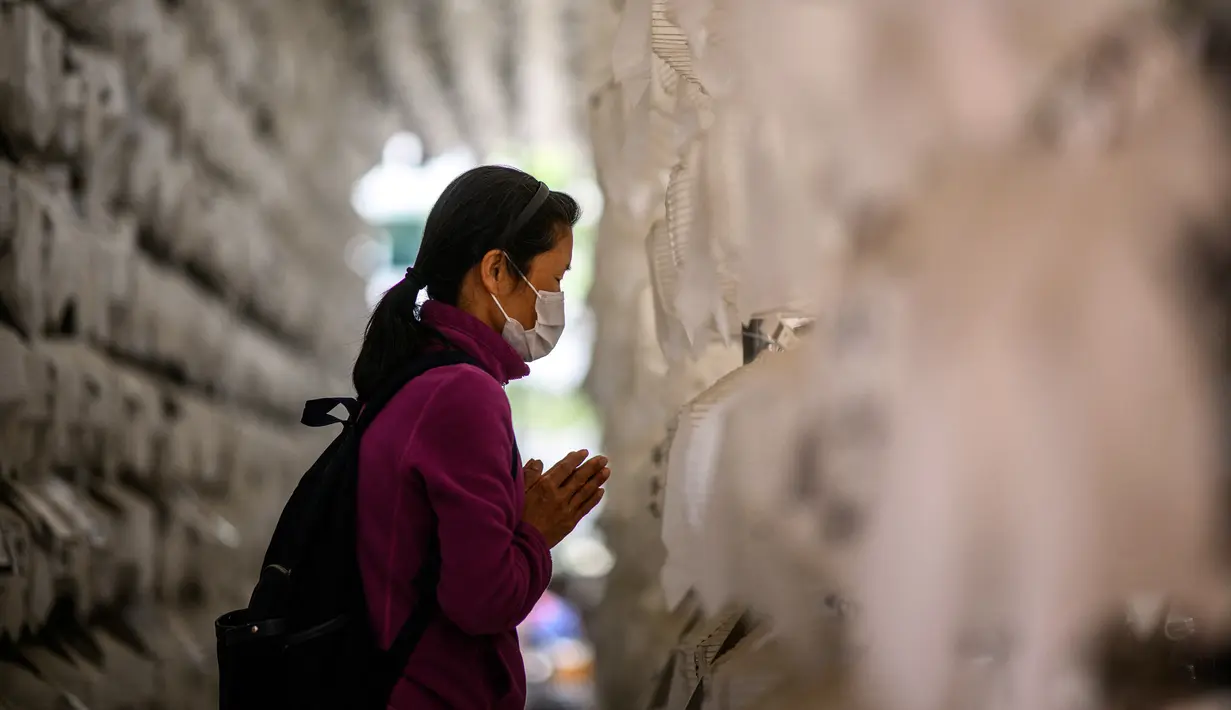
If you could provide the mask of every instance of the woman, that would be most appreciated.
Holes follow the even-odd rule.
[[[510,408],[502,386],[529,373],[527,363],[550,352],[564,327],[562,280],[570,265],[578,205],[569,195],[555,193],[522,171],[504,167],[481,167],[463,174],[448,186],[429,214],[417,260],[405,279],[387,292],[372,314],[352,376],[359,398],[366,399],[382,382],[422,354],[438,348],[458,349],[476,363],[438,367],[410,381],[380,412],[360,442],[358,555],[370,616],[378,641],[387,649],[417,603],[415,581],[429,556],[439,555],[438,602],[388,705],[396,710],[524,708],[525,676],[516,630],[548,586],[552,568],[549,551],[601,500],[609,471],[602,456],[586,461],[587,451],[574,452],[546,473],[538,460],[518,467]],[[424,288],[429,298],[417,309],[417,295]]]

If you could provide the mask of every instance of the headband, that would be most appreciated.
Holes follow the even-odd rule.
[[[551,191],[545,183],[540,182],[536,193],[519,215],[505,230],[501,236],[498,243],[503,245],[514,235],[524,228],[529,221],[534,217],[550,195]]]

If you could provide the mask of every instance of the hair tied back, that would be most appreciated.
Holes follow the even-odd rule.
[[[406,268],[404,280],[414,291],[420,291],[425,285],[420,277],[416,272],[413,266]]]

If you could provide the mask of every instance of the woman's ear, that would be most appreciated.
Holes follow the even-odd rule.
[[[508,269],[507,260],[501,250],[490,250],[484,256],[479,265],[479,273],[481,282],[488,293],[500,295],[504,293],[503,288],[507,283]]]

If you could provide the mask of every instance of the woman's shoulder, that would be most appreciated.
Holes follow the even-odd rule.
[[[475,456],[481,450],[502,451],[507,447],[504,432],[511,431],[512,421],[511,407],[500,383],[484,370],[472,364],[455,364],[436,368],[413,380],[401,394],[407,398],[400,404],[403,412],[415,422],[406,444],[410,446],[426,446],[430,451],[443,447],[451,452],[449,456]],[[461,454],[456,450],[458,432],[468,432],[474,435],[468,442],[468,452]],[[480,436],[479,432],[492,432]]]
[[[484,406],[490,404],[508,408],[508,400],[500,383],[481,367],[467,362],[434,368],[409,383],[402,393],[417,399],[422,398],[421,405],[430,408],[444,408]]]

